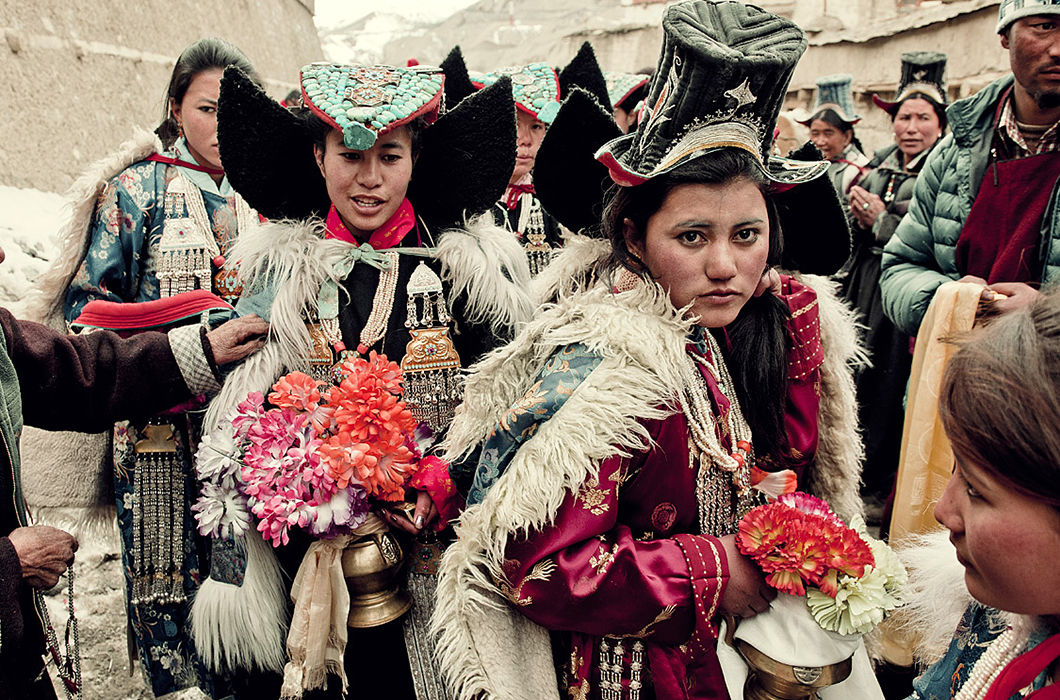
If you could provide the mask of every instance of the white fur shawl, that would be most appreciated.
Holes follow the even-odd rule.
[[[554,350],[570,343],[584,343],[603,360],[558,411],[522,446],[505,472],[479,504],[467,508],[457,525],[458,540],[447,550],[441,566],[433,625],[439,639],[438,659],[452,691],[460,699],[478,697],[535,700],[559,697],[547,632],[511,609],[493,582],[503,579],[501,566],[509,537],[548,526],[567,493],[578,489],[605,458],[646,448],[649,440],[641,421],[671,414],[689,379],[683,358],[689,325],[656,285],[614,295],[607,284],[586,289],[587,272],[605,248],[597,242],[570,239],[567,248],[534,284],[542,298],[553,296],[511,344],[488,355],[470,372],[465,399],[446,437],[447,459],[459,459],[481,442],[515,401],[523,395]],[[825,361],[822,371],[819,452],[807,489],[828,500],[845,519],[859,512],[860,450],[851,366],[860,356],[853,315],[836,299],[829,283],[819,277],[802,280],[818,291]]]

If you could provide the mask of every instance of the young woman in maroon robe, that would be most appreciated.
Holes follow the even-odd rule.
[[[789,22],[740,3],[691,0],[667,8],[664,52],[638,132],[612,140],[595,152],[615,183],[595,238],[572,239],[536,282],[549,300],[509,345],[476,364],[466,385],[465,400],[446,437],[454,479],[469,501],[441,567],[436,612],[440,663],[457,698],[727,698],[715,649],[721,616],[749,617],[766,610],[773,595],[755,566],[737,551],[733,534],[742,513],[765,499],[764,491],[798,487],[825,498],[846,519],[858,511],[858,447],[848,361],[856,348],[853,326],[823,279],[778,274],[785,234],[802,235],[788,196],[825,172],[828,163],[771,159],[771,131],[791,72],[806,43],[800,30]],[[814,200],[818,241],[828,235],[829,205],[841,216],[833,191],[821,180],[831,200]],[[565,104],[545,139],[563,127]]]

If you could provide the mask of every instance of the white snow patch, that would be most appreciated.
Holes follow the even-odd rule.
[[[25,300],[37,276],[45,270],[58,251],[57,234],[65,203],[64,197],[60,194],[29,189],[0,186],[0,242],[6,257],[0,265],[0,304],[18,315]]]

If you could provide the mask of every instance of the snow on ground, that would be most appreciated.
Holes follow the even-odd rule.
[[[60,194],[29,189],[0,186],[0,245],[4,250],[6,257],[0,265],[0,304],[11,310],[18,315],[27,296],[31,292],[35,278],[47,267],[57,250],[56,235],[63,215],[65,199]]]

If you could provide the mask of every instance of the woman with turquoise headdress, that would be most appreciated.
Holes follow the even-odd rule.
[[[417,422],[442,435],[462,397],[462,370],[531,314],[525,292],[530,275],[523,249],[507,231],[494,225],[488,209],[502,194],[513,164],[514,107],[507,78],[445,111],[441,69],[423,65],[403,67],[318,63],[301,68],[302,109],[285,110],[238,70],[227,71],[221,85],[219,140],[234,186],[272,222],[245,235],[236,250],[246,291],[236,307],[240,313],[254,311],[271,321],[272,332],[257,362],[238,367],[210,407],[205,422],[209,440],[222,443],[235,433],[228,415],[253,391],[266,391],[282,375],[297,370],[327,382],[346,358],[380,353],[401,366],[405,400]],[[296,605],[290,635],[284,640],[291,580],[307,552],[329,540],[292,528],[290,543],[271,550],[247,514],[242,537],[209,527],[218,555],[194,604],[196,642],[212,666],[284,672],[284,692],[296,697],[338,697],[347,682],[364,697],[438,698],[429,647],[417,623],[433,600],[432,572],[440,546],[430,538],[437,525],[444,527],[457,506],[443,469],[433,488],[409,496],[408,511],[380,509],[375,527],[409,532],[413,610],[401,620],[401,608],[372,628],[348,630],[348,641],[312,625],[308,610]],[[236,485],[216,482],[218,497],[199,501],[201,521],[222,512]],[[213,453],[199,451],[200,476],[209,482],[208,462]],[[306,649],[327,642],[326,662]],[[326,692],[319,686],[329,674]]]
[[[547,266],[556,250],[562,246],[561,229],[557,221],[545,211],[535,193],[532,173],[538,149],[546,131],[559,109],[560,87],[558,75],[552,67],[544,63],[534,63],[526,65],[507,67],[499,71],[474,76],[471,81],[478,87],[493,84],[502,76],[507,76],[511,81],[516,108],[516,160],[504,195],[493,207],[494,220],[515,234],[526,251],[532,274],[536,275]]]
[[[572,92],[551,125],[539,155],[539,186],[546,203],[576,235],[535,282],[549,300],[511,343],[473,367],[460,413],[445,436],[450,462],[473,467],[453,477],[469,496],[440,571],[435,619],[441,664],[457,698],[726,698],[716,647],[720,615],[753,616],[769,607],[770,589],[733,544],[737,521],[769,488],[799,485],[829,501],[844,518],[858,513],[858,443],[850,368],[856,349],[856,328],[824,278],[780,273],[774,269],[826,244],[843,245],[848,235],[844,214],[826,177],[827,162],[776,158],[771,155],[773,126],[806,38],[795,24],[743,2],[687,0],[666,8],[663,50],[637,130],[623,137],[610,114],[584,93]],[[599,209],[604,178],[612,183],[602,218]],[[833,273],[847,256],[843,250],[825,272]]]
[[[628,73],[613,71],[605,71],[604,74],[615,120],[622,132],[627,133],[636,127],[638,114],[647,91],[651,76],[648,72]]]

